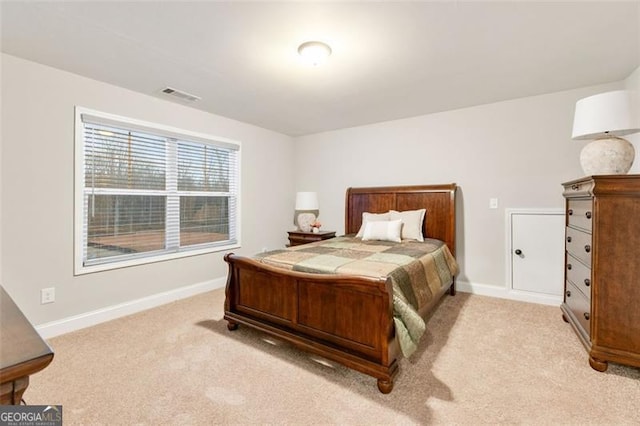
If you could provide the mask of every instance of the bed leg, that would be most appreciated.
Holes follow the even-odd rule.
[[[456,295],[455,282],[456,281],[453,281],[449,289],[449,293],[451,296],[455,296]]]
[[[377,386],[380,392],[384,394],[387,394],[391,392],[393,388],[393,379],[385,380],[387,379],[378,379],[377,382]]]
[[[239,324],[230,320],[228,320],[228,322],[227,326],[228,330],[233,331],[237,329],[239,325]]]

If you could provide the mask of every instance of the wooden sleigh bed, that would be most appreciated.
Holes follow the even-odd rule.
[[[292,344],[303,350],[319,355],[376,378],[378,389],[383,393],[391,392],[401,354],[394,324],[392,283],[390,278],[372,278],[354,275],[316,274],[283,269],[266,264],[254,259],[227,253],[225,260],[229,265],[224,315],[229,330],[234,330],[241,324],[260,330]],[[392,210],[404,211],[426,208],[423,236],[443,241],[455,257],[455,184],[435,185],[358,188],[348,188],[346,196],[345,234],[355,234],[361,228],[363,212],[382,213]],[[424,318],[445,293],[455,294],[454,276],[449,283],[442,287],[429,303],[420,309],[419,314]]]

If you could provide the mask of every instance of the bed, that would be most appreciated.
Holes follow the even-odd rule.
[[[229,268],[227,283],[224,316],[229,330],[234,330],[240,325],[246,325],[288,342],[303,350],[316,354],[376,378],[378,389],[383,393],[391,392],[398,369],[398,361],[402,354],[398,329],[398,298],[394,292],[395,281],[390,275],[374,277],[351,273],[316,273],[266,261],[263,256],[254,259],[231,254],[224,256]],[[384,213],[394,209],[399,212],[426,209],[423,227],[425,242],[442,246],[445,252],[455,257],[455,206],[456,184],[357,188],[349,188],[346,193],[345,214],[345,238],[353,237],[361,228],[363,213]],[[455,295],[455,267],[448,276],[433,290],[430,299],[415,311],[421,318],[425,318],[445,293]],[[321,245],[359,244],[358,240],[340,238],[291,248],[305,254],[325,250]]]

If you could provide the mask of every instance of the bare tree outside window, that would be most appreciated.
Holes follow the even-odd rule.
[[[233,242],[235,237],[237,214],[238,149],[228,143],[221,144],[192,141],[170,135],[158,134],[103,123],[99,120],[83,119],[83,144],[84,238],[85,242],[83,264],[87,265],[161,253],[174,252]]]

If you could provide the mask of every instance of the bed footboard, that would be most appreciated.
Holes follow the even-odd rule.
[[[224,319],[228,321],[228,329],[233,330],[241,323],[280,338],[302,349],[319,355],[376,378],[379,390],[384,393],[392,392],[394,376],[397,372],[397,358],[399,350],[395,335],[393,320],[392,286],[390,280],[367,278],[363,277],[311,274],[278,269],[251,259],[227,253],[225,260],[229,265],[229,272],[227,281]]]

